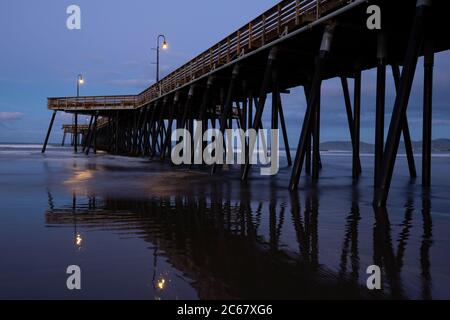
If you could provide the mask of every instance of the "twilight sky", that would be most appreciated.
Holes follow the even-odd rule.
[[[161,71],[163,76],[175,69],[279,1],[273,0],[191,0],[137,0],[119,1],[97,0],[42,0],[38,1],[20,0],[1,0],[0,5],[0,37],[2,44],[0,48],[0,143],[13,142],[21,143],[42,142],[51,114],[46,108],[46,98],[50,96],[71,96],[76,94],[76,75],[81,72],[87,81],[81,90],[81,95],[136,94],[155,80],[155,52],[151,50],[156,44],[156,36],[161,33],[165,34],[169,42],[169,50],[162,52]],[[322,141],[349,140],[340,82],[333,80],[323,83]],[[440,53],[436,57],[434,121],[433,138],[450,138],[450,53]],[[373,124],[375,101],[375,70],[363,72],[362,130],[361,135],[364,142],[373,142],[374,131]],[[292,89],[291,95],[283,97],[292,145],[296,145],[305,108],[305,102],[300,88]],[[422,64],[420,60],[408,113],[413,139],[418,141],[421,136]],[[82,12],[82,30],[68,30],[66,26],[66,8],[72,4],[80,5]],[[51,142],[59,142],[62,135],[59,129],[63,122],[70,122],[71,116],[59,114]],[[388,72],[387,112],[391,110],[394,97],[392,75]],[[387,113],[386,122],[391,117]]]

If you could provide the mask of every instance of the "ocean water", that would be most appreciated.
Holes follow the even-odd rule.
[[[420,181],[409,180],[405,158],[399,156],[387,210],[375,211],[372,207],[372,176],[373,156],[362,155],[363,175],[358,183],[353,183],[351,176],[351,158],[350,154],[331,152],[322,154],[323,168],[320,181],[315,185],[303,175],[299,191],[291,194],[287,188],[291,170],[283,165],[277,177],[261,177],[255,167],[247,184],[240,183],[238,167],[225,168],[214,176],[198,168],[179,168],[146,159],[118,157],[105,154],[86,156],[73,154],[69,148],[52,147],[42,156],[38,145],[0,145],[0,299],[7,299],[391,299],[450,299],[450,157],[446,155],[433,156],[433,187],[425,193],[420,186]],[[377,264],[382,270],[382,290],[371,291],[366,288],[367,268]],[[71,264],[81,268],[81,290],[67,290],[67,270]],[[420,156],[416,165],[420,169]]]

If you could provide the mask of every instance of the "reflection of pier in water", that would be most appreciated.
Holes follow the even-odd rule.
[[[412,200],[407,204],[396,251],[393,244],[391,226],[386,209],[377,212],[373,230],[373,264],[381,266],[383,277],[383,291],[371,292],[365,288],[367,266],[360,265],[358,234],[360,218],[358,195],[354,190],[353,203],[345,223],[345,233],[341,249],[339,269],[336,273],[319,262],[319,239],[318,228],[319,220],[318,199],[312,193],[304,200],[303,209],[298,195],[290,194],[290,204],[278,203],[275,196],[269,202],[256,202],[244,196],[239,202],[225,197],[170,197],[151,200],[125,200],[90,196],[80,201],[74,194],[73,203],[57,209],[49,192],[49,209],[45,215],[48,226],[73,227],[75,222],[80,229],[110,231],[122,235],[139,237],[155,246],[153,254],[155,260],[162,255],[173,266],[194,281],[193,285],[201,299],[230,298],[378,298],[407,298],[408,294],[403,290],[401,277],[404,257],[410,235],[412,215]],[[422,298],[431,299],[431,283],[429,253],[432,242],[432,225],[429,201],[424,199],[422,214],[423,220],[423,233],[420,251]],[[287,249],[280,240],[284,226],[288,223],[289,217],[296,236],[298,250]],[[267,212],[269,225],[267,234],[260,228]]]

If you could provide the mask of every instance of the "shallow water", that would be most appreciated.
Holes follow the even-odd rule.
[[[41,155],[38,146],[0,146],[0,250],[2,257],[0,264],[0,298],[117,299],[186,299],[253,298],[270,299],[361,298],[450,299],[450,156],[433,157],[433,188],[424,195],[418,180],[415,184],[408,177],[405,157],[399,157],[387,211],[374,212],[372,205],[372,155],[363,155],[362,160],[364,173],[358,184],[353,184],[351,177],[351,156],[343,154],[322,154],[323,168],[320,182],[314,187],[307,177],[303,177],[298,194],[287,191],[290,169],[284,167],[276,178],[260,177],[255,168],[248,183],[240,184],[238,168],[226,168],[215,176],[199,169],[177,168],[146,160],[105,155],[89,156],[73,155],[70,149],[51,147],[46,155]],[[69,291],[66,286],[66,267],[77,264],[82,269],[82,291]],[[382,290],[375,292],[366,289],[367,267],[376,264],[382,268]]]

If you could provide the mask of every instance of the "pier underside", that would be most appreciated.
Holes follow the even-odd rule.
[[[424,100],[422,184],[427,189],[431,183],[431,143],[433,68],[434,53],[450,50],[450,37],[442,36],[447,29],[445,15],[444,1],[356,1],[349,3],[340,0],[304,1],[282,1],[282,2],[146,90],[136,96],[48,98],[48,108],[54,112],[44,148],[47,144],[55,113],[60,111],[92,117],[85,139],[84,151],[99,148],[115,154],[170,159],[171,134],[173,129],[186,128],[193,134],[196,121],[203,121],[203,130],[213,127],[223,131],[228,128],[261,129],[263,112],[271,112],[273,129],[281,129],[288,162],[293,168],[289,188],[295,192],[303,170],[315,180],[319,178],[321,163],[319,150],[320,138],[320,114],[327,106],[320,107],[321,84],[325,79],[340,78],[353,148],[353,177],[356,182],[361,173],[360,152],[360,136],[361,94],[361,72],[371,69],[377,69],[376,136],[374,187],[374,206],[385,207],[400,140],[403,136],[411,177],[417,176],[406,112],[419,57],[424,56]],[[281,95],[298,86],[304,87],[308,105],[303,122],[296,128],[286,128]],[[392,68],[397,94],[387,138],[384,138],[385,126],[384,121],[387,66]],[[370,30],[366,24],[370,15],[366,12],[370,5],[377,5],[381,10],[382,30]],[[287,130],[302,130],[295,157],[291,154]],[[250,164],[247,160],[242,169],[241,181],[248,180]],[[348,81],[353,78],[354,88],[351,97]],[[266,101],[269,93],[273,101]]]

